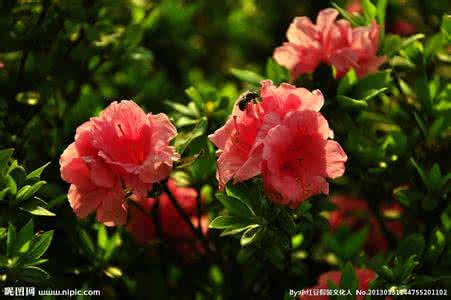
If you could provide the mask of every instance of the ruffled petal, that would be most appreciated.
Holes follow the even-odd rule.
[[[347,156],[340,145],[337,142],[329,140],[325,147],[326,169],[327,177],[334,179],[343,175],[345,171],[345,163],[347,160]]]

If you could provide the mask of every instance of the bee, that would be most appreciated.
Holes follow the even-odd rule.
[[[246,91],[239,97],[238,102],[237,104],[240,110],[243,111],[246,109],[247,105],[250,102],[254,102],[252,103],[256,104],[259,102],[261,102],[261,98],[257,92],[250,91]]]

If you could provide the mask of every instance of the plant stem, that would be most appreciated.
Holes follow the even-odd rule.
[[[177,200],[169,189],[166,183],[166,181],[161,183],[161,187],[163,191],[167,194],[170,201],[178,213],[188,225],[198,239],[202,244],[202,245],[207,253],[211,252],[210,251],[209,244],[206,238],[203,234],[200,227],[196,228],[191,221],[190,217],[187,215],[180,205]]]

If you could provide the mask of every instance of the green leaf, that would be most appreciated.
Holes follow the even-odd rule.
[[[370,24],[373,19],[375,19],[377,12],[376,6],[369,0],[362,0],[363,13],[366,20],[366,24]]]
[[[207,126],[207,118],[205,117],[201,117],[203,118],[199,119],[195,127],[183,141],[184,142],[177,146],[177,152],[181,155],[182,155],[191,142],[195,139],[201,136],[205,133]]]
[[[429,61],[436,55],[437,55],[440,50],[447,44],[445,36],[441,33],[440,33],[433,35],[426,41],[424,51],[424,55],[426,60]]]
[[[398,67],[408,68],[413,69],[416,67],[415,63],[414,63],[409,59],[405,57],[397,56],[395,56],[389,61],[391,66]]]
[[[388,56],[390,57],[392,56],[399,51],[401,43],[402,43],[402,39],[400,36],[392,34],[387,34],[383,40],[382,52]]]
[[[125,47],[129,48],[133,48],[138,46],[143,38],[144,33],[143,32],[143,27],[139,24],[130,24],[130,25],[126,27],[126,30],[122,38],[123,44],[124,42]]]
[[[248,208],[256,214],[257,214],[261,208],[262,202],[264,203],[268,202],[263,198],[257,185],[253,184],[245,183],[234,184],[228,183],[225,188],[225,191],[228,196],[240,199],[244,203],[245,203]]]
[[[436,163],[434,163],[429,173],[429,177],[428,184],[431,189],[437,189],[441,188],[441,171],[439,165]]]
[[[428,134],[428,138],[432,140],[438,138],[442,132],[445,132],[448,125],[445,121],[445,117],[439,117],[432,122],[431,126],[429,126]]]
[[[216,265],[212,265],[210,269],[210,277],[215,284],[220,285],[223,281],[223,275],[221,269]]]
[[[416,122],[422,133],[426,138],[427,136],[427,129],[425,124],[421,117],[415,112],[413,112],[413,115]]]
[[[378,0],[376,6],[377,13],[376,14],[376,20],[380,27],[380,40],[384,40],[385,28],[385,21],[387,2],[389,1],[385,0]]]
[[[5,178],[7,187],[9,188],[9,192],[13,195],[16,195],[17,191],[17,185],[15,181],[12,176],[8,175],[6,175]]]
[[[49,260],[47,259],[41,259],[43,258],[39,259],[33,262],[27,264],[27,266],[35,266],[43,264],[47,262]]]
[[[349,290],[353,293],[358,289],[359,283],[357,276],[353,268],[351,263],[348,262],[342,270],[341,272],[341,276],[339,286],[340,289]],[[343,297],[346,299],[354,299],[354,295],[350,296]]]
[[[425,243],[424,239],[422,235],[418,233],[415,233],[410,235],[401,241],[401,243],[399,244],[397,252],[399,257],[407,259],[408,258],[413,255],[416,255],[417,257],[421,257],[423,253],[425,247]]]
[[[220,229],[224,229],[232,227],[240,226],[242,223],[247,221],[235,216],[219,216],[212,220],[209,225],[209,228]]]
[[[174,124],[175,124],[177,128],[186,127],[184,126],[189,126],[197,124],[198,120],[193,118],[184,116],[181,116],[174,120]]]
[[[441,31],[445,36],[447,38],[448,42],[451,42],[451,15],[447,14],[444,14],[442,18]]]
[[[400,46],[399,49],[403,49],[409,46],[415,42],[420,40],[426,37],[425,36],[425,35],[421,33],[419,33],[414,35],[413,35],[406,38],[401,42],[399,46]]]
[[[111,238],[110,238],[108,243],[105,248],[104,258],[106,261],[109,260],[114,252],[115,249],[120,246],[122,241],[121,238],[121,237],[118,231],[116,231]]]
[[[337,94],[340,95],[344,95],[351,90],[354,85],[358,80],[357,75],[354,69],[350,69],[346,74],[340,81],[337,90]]]
[[[0,191],[0,201],[4,199],[6,195],[10,190],[10,189],[11,188],[8,187],[4,188],[4,189]]]
[[[292,246],[292,248],[295,249],[301,246],[303,241],[304,241],[304,237],[302,233],[300,233],[292,237],[292,242],[291,240]]]
[[[393,272],[388,266],[384,265],[381,268],[381,275],[390,281],[393,281],[394,279],[394,274]]]
[[[46,184],[46,181],[39,181],[37,182],[31,186],[27,185],[22,188],[21,189],[17,194],[15,203],[20,203],[28,199],[34,195],[42,186]]]
[[[7,174],[8,174],[13,171],[17,168],[21,167],[24,171],[24,168],[20,166],[19,165],[17,160],[13,160],[8,169]]]
[[[355,255],[360,251],[367,240],[367,239],[369,231],[368,225],[350,236],[345,242],[342,252],[344,256],[344,257],[349,258]]]
[[[108,244],[108,238],[107,231],[105,226],[101,224],[98,225],[97,236],[97,244],[101,250],[102,249],[105,250]]]
[[[426,256],[427,261],[431,264],[434,264],[438,258],[443,252],[444,249],[446,245],[446,238],[442,231],[440,229],[436,228],[431,234],[431,239],[430,244],[427,249]]]
[[[193,164],[205,153],[204,149],[200,149],[202,150],[198,153],[190,156],[186,156],[178,160],[174,165],[174,169],[183,169]]]
[[[31,220],[25,225],[24,225],[18,233],[16,239],[14,252],[16,253],[20,251],[21,252],[26,252],[34,234],[34,228],[33,219],[29,219]]]
[[[9,257],[14,257],[15,255],[15,251],[14,253],[15,247],[16,235],[16,231],[13,225],[10,222],[8,229],[6,247],[6,256]]]
[[[26,179],[26,173],[25,169],[21,166],[18,166],[18,165],[14,167],[14,162],[10,167],[7,173],[7,174],[13,178],[16,183],[16,185],[20,186],[23,185]]]
[[[339,95],[337,98],[338,103],[344,107],[360,109],[366,108],[368,106],[367,102],[363,100],[359,100],[351,98],[347,96]]]
[[[24,198],[28,191],[31,187],[30,185],[24,185],[17,193],[16,198],[14,202],[16,203],[20,203],[22,200],[26,200]]]
[[[243,234],[240,240],[240,242],[241,246],[245,246],[249,245],[254,242],[255,242],[258,237],[259,233],[263,231],[262,230],[263,228],[259,226],[260,227],[255,227],[247,229]]]
[[[0,177],[5,175],[7,171],[8,163],[14,151],[14,149],[10,148],[8,149],[0,150]]]
[[[216,198],[221,202],[231,215],[233,215],[245,218],[250,218],[256,215],[255,214],[255,213],[250,206],[239,198],[238,198],[231,196],[227,196],[226,194],[222,193],[217,193]]]
[[[80,228],[79,231],[79,237],[81,242],[81,246],[85,253],[90,259],[94,259],[97,256],[96,253],[95,249],[94,244],[91,238],[88,234],[84,229]]]
[[[29,200],[24,203],[20,205],[19,209],[20,209],[29,213],[33,215],[46,216],[55,216],[55,214],[44,207],[46,207],[46,203],[40,199],[36,197],[33,197],[33,199]]]
[[[332,6],[339,11],[340,14],[354,26],[361,26],[366,25],[365,22],[365,18],[362,16],[356,16],[351,14],[344,9],[337,5],[336,3],[332,2]]]
[[[277,222],[285,235],[289,235],[290,237],[295,234],[296,229],[296,225],[290,212],[285,208],[281,208],[281,210],[278,216],[278,222]]]
[[[411,255],[406,259],[398,260],[398,257],[395,257],[395,261],[394,274],[395,280],[399,282],[404,282],[408,281],[411,276],[411,274],[416,266],[419,264],[418,257],[415,255]]]
[[[428,180],[426,174],[423,169],[419,166],[413,158],[410,158],[410,162],[413,164],[417,171],[420,176],[420,177],[425,185],[429,184],[428,183]]]
[[[28,174],[26,177],[27,180],[35,180],[33,179],[39,180],[42,173],[48,165],[50,165],[51,162],[49,162],[44,165]]]
[[[363,99],[364,101],[368,101],[380,94],[386,91],[389,88],[383,88],[379,89],[373,89],[369,90],[365,97]]]
[[[415,91],[417,98],[422,104],[425,108],[429,110],[431,109],[432,101],[429,86],[429,82],[427,77],[426,76],[422,76],[416,80],[415,83]]]
[[[220,237],[226,236],[233,235],[240,233],[251,228],[259,227],[261,225],[257,224],[250,224],[245,222],[243,223],[237,223],[233,226],[225,229],[220,235]]]
[[[357,82],[352,90],[351,94],[353,98],[358,99],[364,99],[371,91],[375,90],[379,90],[388,87],[392,79],[391,76],[391,70],[383,70],[385,71],[380,71],[369,75],[362,79]]]
[[[39,235],[35,235],[31,243],[30,248],[27,252],[24,253],[20,256],[19,261],[23,264],[27,264],[32,263],[39,259],[47,250],[51,243],[53,237],[54,231],[52,230],[43,233]]]
[[[186,89],[185,88],[185,92],[189,97],[196,105],[199,110],[200,110],[203,108],[204,102],[202,97],[198,90],[194,87],[192,86]]]
[[[271,79],[274,83],[275,84],[277,85],[288,80],[289,75],[288,74],[288,70],[285,68],[279,65],[273,58],[269,58],[267,61],[266,68],[266,72],[267,78]]]
[[[179,103],[170,101],[165,101],[164,103],[176,111],[182,114],[183,115],[190,116],[196,118],[200,117],[199,116],[199,112],[196,110],[194,110],[189,107]]]
[[[8,232],[7,228],[0,227],[0,240],[1,240],[7,236],[7,230]]]
[[[236,77],[237,78],[241,80],[255,85],[259,85],[261,80],[264,80],[264,77],[256,73],[249,70],[243,70],[232,68],[230,69],[230,73]]]
[[[34,266],[27,266],[27,267],[20,269],[19,274],[20,279],[26,282],[37,283],[48,279],[50,276],[46,271],[38,267]]]

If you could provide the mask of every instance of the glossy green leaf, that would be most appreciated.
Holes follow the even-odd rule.
[[[26,177],[27,180],[39,180],[42,173],[51,162],[49,162],[39,168],[29,173]]]
[[[196,105],[199,110],[203,109],[204,103],[202,96],[198,90],[194,87],[191,86],[185,90],[185,92],[189,97]]]
[[[232,68],[230,69],[230,73],[236,77],[237,78],[241,80],[255,85],[259,85],[261,80],[265,79],[264,78],[264,77],[252,71],[248,70],[243,70]]]
[[[241,247],[242,246],[247,246],[254,242],[255,242],[259,235],[262,231],[263,228],[261,227],[254,227],[246,230],[243,234],[240,240]]]
[[[91,238],[87,232],[84,229],[80,228],[78,234],[79,232],[80,243],[81,241],[81,246],[85,253],[90,259],[94,259],[97,256],[94,244]]]
[[[241,223],[236,223],[232,226],[225,229],[224,230],[220,235],[221,237],[225,236],[234,235],[242,232],[247,230],[251,228],[259,227],[261,225],[257,224],[250,224],[247,222],[243,222]]]
[[[29,213],[33,215],[44,216],[55,216],[55,214],[47,209],[46,207],[47,207],[46,203],[40,199],[36,197],[33,197],[33,198],[23,203],[18,208]]]
[[[9,149],[0,150],[0,174],[1,176],[5,175],[8,170],[7,167],[8,167],[8,163],[14,151],[15,150],[11,148]]]
[[[224,206],[231,215],[237,216],[245,218],[250,218],[256,215],[255,214],[255,213],[249,205],[239,198],[233,197],[234,196],[229,196],[223,193],[218,193],[217,192],[216,197]]]
[[[355,298],[354,294],[355,292],[358,288],[359,284],[359,280],[353,268],[351,263],[348,262],[342,270],[341,272],[341,276],[339,286],[340,289],[349,290],[351,291],[352,295],[347,295],[340,298],[347,299],[353,299]]]
[[[416,234],[412,234],[407,237],[400,242],[397,252],[399,257],[407,259],[408,258],[413,255],[415,255],[420,258],[423,253],[425,247],[425,243],[424,238],[421,234],[417,233]]]
[[[33,237],[34,233],[34,228],[33,219],[30,219],[30,220],[27,224],[23,226],[19,232],[18,231],[15,244],[15,248],[14,252],[16,253],[20,251],[21,252],[26,252]]]
[[[31,186],[29,185],[24,186],[17,194],[16,199],[16,203],[20,203],[28,199],[34,195],[42,186],[46,184],[46,182],[44,181],[38,181]]]
[[[209,225],[209,228],[220,229],[224,229],[232,227],[239,226],[245,222],[247,221],[241,218],[233,216],[219,216],[212,220]]]
[[[24,268],[20,269],[19,274],[19,276],[22,281],[33,283],[37,283],[41,282],[50,278],[50,275],[44,270],[38,267],[34,266],[29,266]]]

